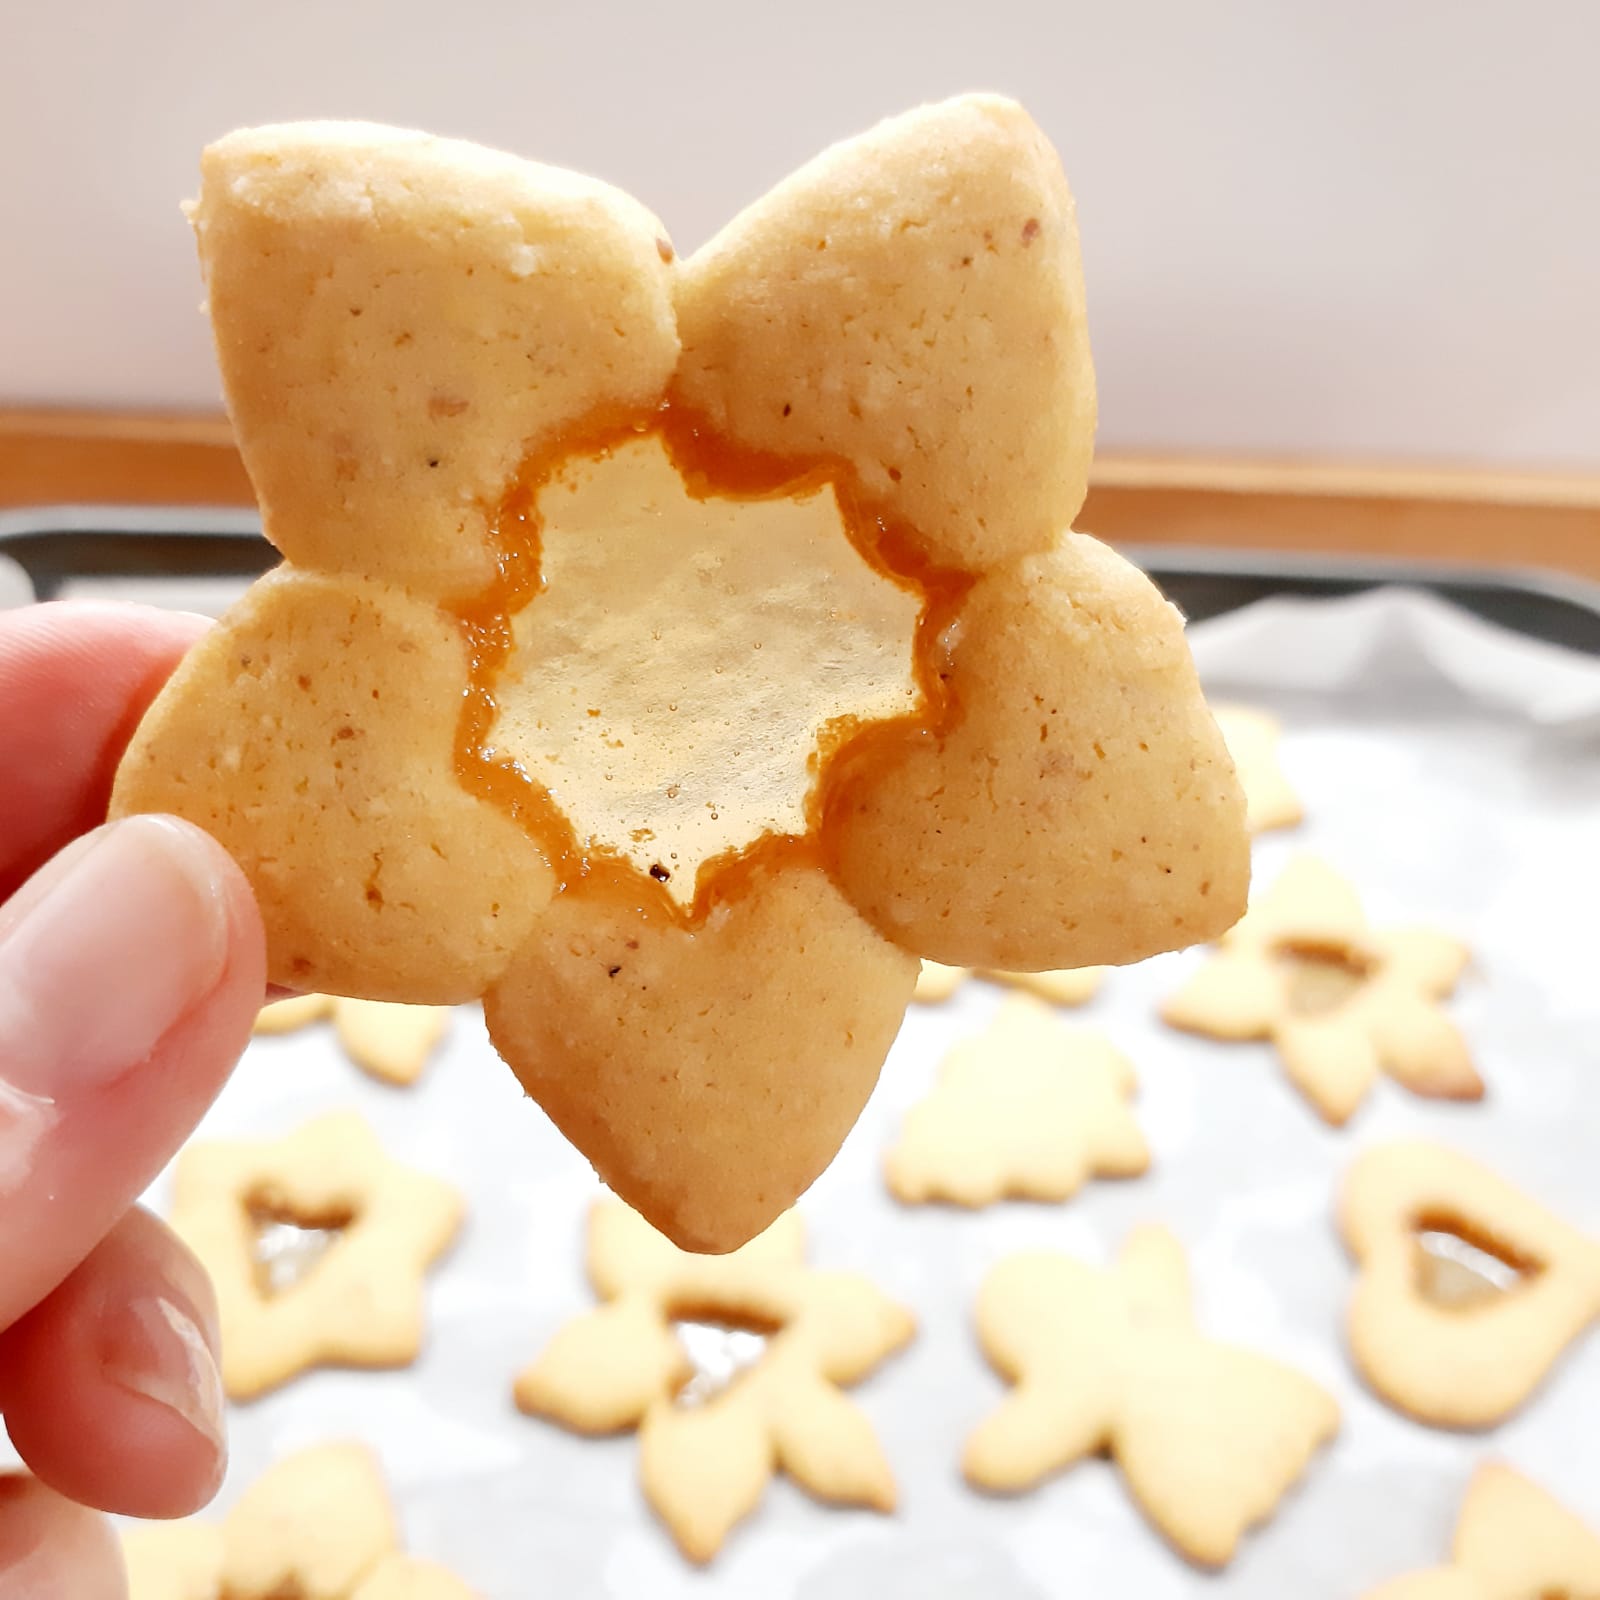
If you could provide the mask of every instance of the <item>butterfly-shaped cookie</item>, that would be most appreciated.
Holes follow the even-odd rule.
[[[988,1359],[1014,1387],[967,1441],[963,1462],[969,1482],[997,1492],[1026,1490],[1054,1471],[1099,1451],[1112,1455],[1144,1513],[1191,1560],[1212,1567],[1230,1562],[1244,1530],[1268,1518],[1340,1421],[1336,1401],[1312,1379],[1272,1359],[1208,1339],[1195,1327],[1182,1248],[1166,1230],[1149,1226],[1131,1234],[1114,1269],[1101,1270],[1052,1252],[1025,1253],[1005,1259],[991,1271],[980,1289],[977,1308],[978,1335]]]

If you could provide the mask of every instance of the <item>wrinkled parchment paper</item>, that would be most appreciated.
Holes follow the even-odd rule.
[[[390,1373],[318,1371],[233,1414],[227,1501],[275,1456],[332,1436],[357,1435],[379,1451],[395,1488],[411,1549],[444,1561],[492,1597],[760,1597],[764,1600],[881,1600],[884,1596],[1159,1600],[1205,1592],[1224,1600],[1330,1600],[1445,1557],[1459,1497],[1477,1460],[1508,1458],[1600,1527],[1600,1332],[1575,1347],[1522,1415],[1487,1435],[1448,1434],[1403,1420],[1361,1389],[1342,1352],[1341,1323],[1352,1275],[1330,1221],[1334,1184],[1358,1149],[1396,1135],[1439,1138],[1483,1158],[1573,1223],[1600,1231],[1600,664],[1503,633],[1421,595],[1391,592],[1334,602],[1276,600],[1193,629],[1193,645],[1213,695],[1270,707],[1286,720],[1283,763],[1307,804],[1306,824],[1257,843],[1258,882],[1303,848],[1349,872],[1377,920],[1429,921],[1466,937],[1477,958],[1454,1006],[1490,1088],[1481,1106],[1423,1102],[1385,1079],[1345,1131],[1328,1130],[1287,1083],[1267,1046],[1214,1044],[1165,1030],[1154,1012],[1198,956],[1171,956],[1111,974],[1097,1000],[1063,1020],[1105,1031],[1134,1061],[1154,1167],[1138,1182],[1094,1182],[1066,1206],[1001,1205],[976,1214],[894,1204],[879,1180],[880,1157],[906,1108],[926,1093],[947,1044],[982,1027],[1000,992],[972,982],[947,1006],[912,1009],[869,1108],[838,1160],[802,1203],[817,1263],[866,1272],[917,1312],[920,1337],[853,1392],[875,1423],[902,1486],[895,1516],[820,1507],[781,1478],[707,1573],[684,1564],[638,1491],[634,1439],[583,1440],[513,1410],[510,1379],[566,1317],[590,1305],[580,1242],[595,1181],[490,1051],[476,1010],[462,1009],[446,1045],[417,1088],[386,1089],[344,1061],[327,1027],[254,1043],[200,1135],[273,1136],[330,1107],[358,1106],[396,1157],[451,1177],[470,1200],[465,1232],[431,1279],[432,1336],[414,1369]],[[1088,1461],[1018,1499],[988,1499],[964,1487],[956,1466],[964,1434],[1002,1391],[971,1336],[971,1302],[986,1268],[1014,1248],[1048,1246],[1105,1261],[1133,1223],[1167,1222],[1188,1245],[1203,1327],[1302,1366],[1341,1396],[1344,1431],[1222,1578],[1202,1580],[1140,1518],[1111,1464]]]

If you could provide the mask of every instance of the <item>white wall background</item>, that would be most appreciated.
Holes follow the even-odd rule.
[[[968,87],[994,87],[1021,96],[1058,144],[1079,199],[1102,395],[1102,443],[1118,447],[1435,458],[1600,467],[1600,4],[1568,0],[922,0],[917,5],[854,0],[688,0],[584,5],[580,0],[0,0],[0,402],[208,407],[217,401],[191,245],[175,203],[192,190],[199,146],[238,123],[309,116],[356,116],[422,126],[593,171],[637,192],[689,250],[737,207],[821,145],[907,105]]]

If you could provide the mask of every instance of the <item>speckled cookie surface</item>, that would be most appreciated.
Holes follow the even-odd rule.
[[[500,1051],[618,1191],[685,1244],[731,1249],[791,1204],[842,1139],[894,1034],[921,956],[981,968],[1053,969],[1123,962],[1220,933],[1242,909],[1249,867],[1243,803],[1224,744],[1201,699],[1177,614],[1134,568],[1070,527],[1084,496],[1095,409],[1073,203],[1053,151],[1019,106],[972,95],[914,111],[828,150],[681,262],[657,219],[607,185],[452,141],[359,124],[295,124],[234,133],[207,151],[195,221],[227,398],[270,537],[286,557],[184,662],[128,750],[112,808],[175,811],[210,829],[242,864],[261,900],[275,982],[364,998],[439,1005],[483,996]],[[690,1055],[718,1063],[712,1106]],[[683,1155],[663,1154],[662,1126],[684,1131]]]

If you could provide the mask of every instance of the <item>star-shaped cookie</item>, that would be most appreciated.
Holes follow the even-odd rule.
[[[366,1123],[354,1112],[327,1114],[276,1140],[200,1142],[186,1147],[177,1160],[171,1223],[209,1273],[218,1297],[223,1385],[234,1400],[254,1397],[313,1365],[402,1366],[416,1358],[424,1332],[424,1274],[453,1240],[462,1219],[461,1195],[441,1179],[404,1167],[387,1155]],[[312,1230],[317,1249],[298,1253],[296,1240],[282,1262],[262,1255],[262,1229]],[[304,1265],[298,1274],[283,1268]]]

